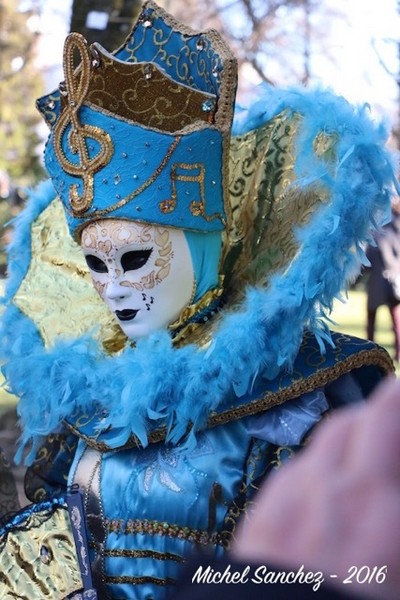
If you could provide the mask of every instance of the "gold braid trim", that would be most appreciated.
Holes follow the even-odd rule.
[[[373,365],[379,367],[386,375],[394,372],[393,362],[385,349],[381,348],[375,348],[371,350],[364,350],[348,357],[336,364],[319,370],[305,379],[301,379],[278,391],[268,392],[261,398],[240,406],[226,410],[220,413],[212,413],[207,422],[207,428],[211,428],[262,412],[321,387],[345,374],[363,366]],[[101,452],[107,452],[112,450],[105,442],[99,441],[84,434],[69,423],[65,422],[66,427],[73,433],[85,441],[90,447],[94,447]],[[157,443],[165,440],[167,432],[165,426],[150,432],[148,439],[148,443]],[[125,449],[142,446],[137,436],[132,436],[123,447]],[[190,425],[187,430],[190,431]]]
[[[324,386],[328,383],[335,380],[341,376],[363,366],[374,365],[380,367],[386,374],[393,373],[393,363],[386,351],[381,348],[370,350],[365,350],[355,355],[351,355],[337,364],[318,371],[305,379],[302,379],[283,389],[276,392],[267,392],[263,398],[251,402],[229,410],[219,413],[215,413],[208,419],[208,426],[213,427],[246,417],[264,411],[319,388]]]
[[[219,545],[222,543],[220,533],[216,531],[193,529],[187,526],[183,526],[155,520],[149,520],[131,519],[127,520],[121,519],[105,519],[105,528],[108,534],[115,533],[119,535],[132,535],[136,534],[153,536],[158,535],[163,537],[176,538],[196,544],[207,545]],[[181,558],[177,555],[170,555],[175,557]]]
[[[198,323],[187,323],[194,315],[209,307],[213,301],[221,297],[224,291],[223,284],[224,276],[220,274],[219,281],[219,286],[208,291],[195,303],[185,307],[180,314],[177,320],[169,325],[168,329],[173,332],[182,328],[173,339],[174,346],[178,345],[196,330],[200,327],[204,326],[204,322]]]
[[[114,576],[112,577],[106,577],[105,582],[108,584],[139,584],[152,583],[159,586],[176,585],[178,580],[172,578],[168,578],[162,579],[154,577],[148,576],[135,577],[133,576]]]
[[[104,550],[104,557],[113,557],[136,558],[152,558],[157,560],[166,561],[174,561],[180,563],[186,562],[185,561],[184,557],[173,553],[164,553],[148,550],[139,550],[117,549],[111,550]]]

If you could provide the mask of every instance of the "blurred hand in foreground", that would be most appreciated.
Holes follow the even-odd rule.
[[[232,551],[236,559],[262,564],[273,563],[290,567],[297,567],[303,564],[308,570],[319,571],[334,585],[340,586],[342,591],[385,600],[397,600],[400,596],[400,381],[390,378],[379,387],[365,404],[341,410],[318,426],[308,447],[268,481],[258,494],[254,511],[241,523]],[[371,582],[357,582],[357,577],[361,581],[369,574]],[[336,579],[328,579],[331,574],[337,575]],[[347,585],[342,582],[347,579],[351,582]]]

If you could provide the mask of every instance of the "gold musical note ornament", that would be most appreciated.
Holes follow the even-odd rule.
[[[82,178],[84,188],[79,196],[78,184],[71,184],[69,191],[69,201],[71,210],[76,216],[84,214],[92,206],[94,194],[94,174],[108,164],[112,157],[114,149],[112,139],[107,132],[96,126],[81,123],[79,119],[79,112],[86,97],[89,86],[91,63],[91,56],[87,41],[80,33],[71,33],[65,40],[63,64],[65,79],[65,85],[61,93],[65,95],[66,103],[54,128],[53,144],[55,153],[64,171],[72,176]],[[73,162],[67,158],[63,148],[64,137],[69,126],[70,130],[68,137],[68,144],[71,151],[79,156],[79,161]],[[92,157],[89,154],[87,143],[89,139],[98,143],[100,147],[96,155]],[[76,50],[81,60],[79,69],[74,73],[73,61]]]

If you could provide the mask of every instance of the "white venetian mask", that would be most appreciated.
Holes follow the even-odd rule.
[[[96,289],[101,297],[116,316],[124,333],[131,339],[139,339],[160,328],[164,328],[178,317],[183,308],[192,301],[195,285],[194,272],[189,248],[183,230],[115,219],[103,219],[86,226],[82,233],[81,244]]]

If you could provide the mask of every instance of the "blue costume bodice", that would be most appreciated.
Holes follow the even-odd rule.
[[[93,586],[101,600],[161,600],[167,598],[179,576],[182,564],[191,553],[203,547],[211,556],[219,556],[228,548],[238,520],[249,510],[255,493],[264,478],[302,446],[314,426],[328,410],[363,399],[392,367],[391,360],[385,351],[371,343],[340,334],[332,334],[336,346],[322,355],[317,349],[318,343],[314,336],[306,335],[291,370],[270,380],[264,375],[254,380],[251,392],[238,397],[228,397],[217,410],[210,412],[205,426],[176,444],[165,441],[166,427],[150,430],[148,443],[144,448],[134,436],[121,444],[118,430],[106,424],[107,416],[95,411],[91,414],[76,414],[64,423],[69,434],[51,436],[54,448],[44,446],[39,452],[26,479],[32,500],[55,502],[68,486],[82,491],[84,510],[80,522],[71,518],[72,524],[81,527],[86,522],[87,538],[93,577]],[[24,548],[24,535],[29,539],[36,535],[38,551],[49,551],[38,528],[48,520],[47,515],[18,531],[20,549]],[[54,544],[51,548],[52,564],[62,566],[66,554],[60,554],[60,508],[54,517],[53,532]],[[70,535],[68,565],[74,559],[75,589],[79,586],[79,570]],[[22,574],[16,560],[12,566],[18,576]],[[68,528],[68,518],[64,514],[63,527]],[[37,585],[37,578],[29,582],[27,586]],[[63,582],[65,591],[73,583]]]
[[[250,486],[265,469],[269,443],[249,437],[244,421],[237,421],[200,433],[196,447],[186,450],[180,447],[170,448],[161,442],[142,449],[134,448],[101,453],[80,440],[71,472],[71,483],[77,483],[85,489],[89,532],[94,557],[98,551],[103,553],[105,580],[113,598],[145,599],[166,597],[167,585],[178,578],[181,562],[198,547],[213,546],[215,555],[221,554],[228,543],[230,532],[240,510],[235,504],[243,494],[250,495]],[[103,523],[93,522],[90,512],[100,510]]]
[[[245,511],[262,478],[300,447],[304,438],[323,413],[330,408],[361,399],[368,391],[364,386],[376,383],[383,374],[379,368],[366,367],[368,352],[379,362],[380,350],[370,343],[346,337],[346,345],[336,335],[337,349],[316,360],[315,347],[310,338],[304,342],[292,375],[267,382],[256,381],[254,388],[259,394],[258,400],[252,395],[241,399],[240,406],[231,407],[230,419],[225,415],[223,423],[198,432],[195,445],[168,445],[163,441],[149,444],[145,449],[131,443],[121,447],[112,447],[113,432],[108,429],[96,436],[90,419],[74,432],[80,437],[69,475],[69,485],[78,484],[84,494],[91,556],[96,588],[102,597],[135,600],[163,599],[167,597],[170,586],[176,581],[185,558],[199,548],[205,548],[214,555],[220,555],[228,547],[238,519]],[[287,401],[268,410],[256,410],[272,395],[276,402],[280,395],[289,397]],[[247,413],[252,405],[254,414],[248,414],[240,418],[240,412]],[[300,397],[295,397],[298,389],[302,390]]]

